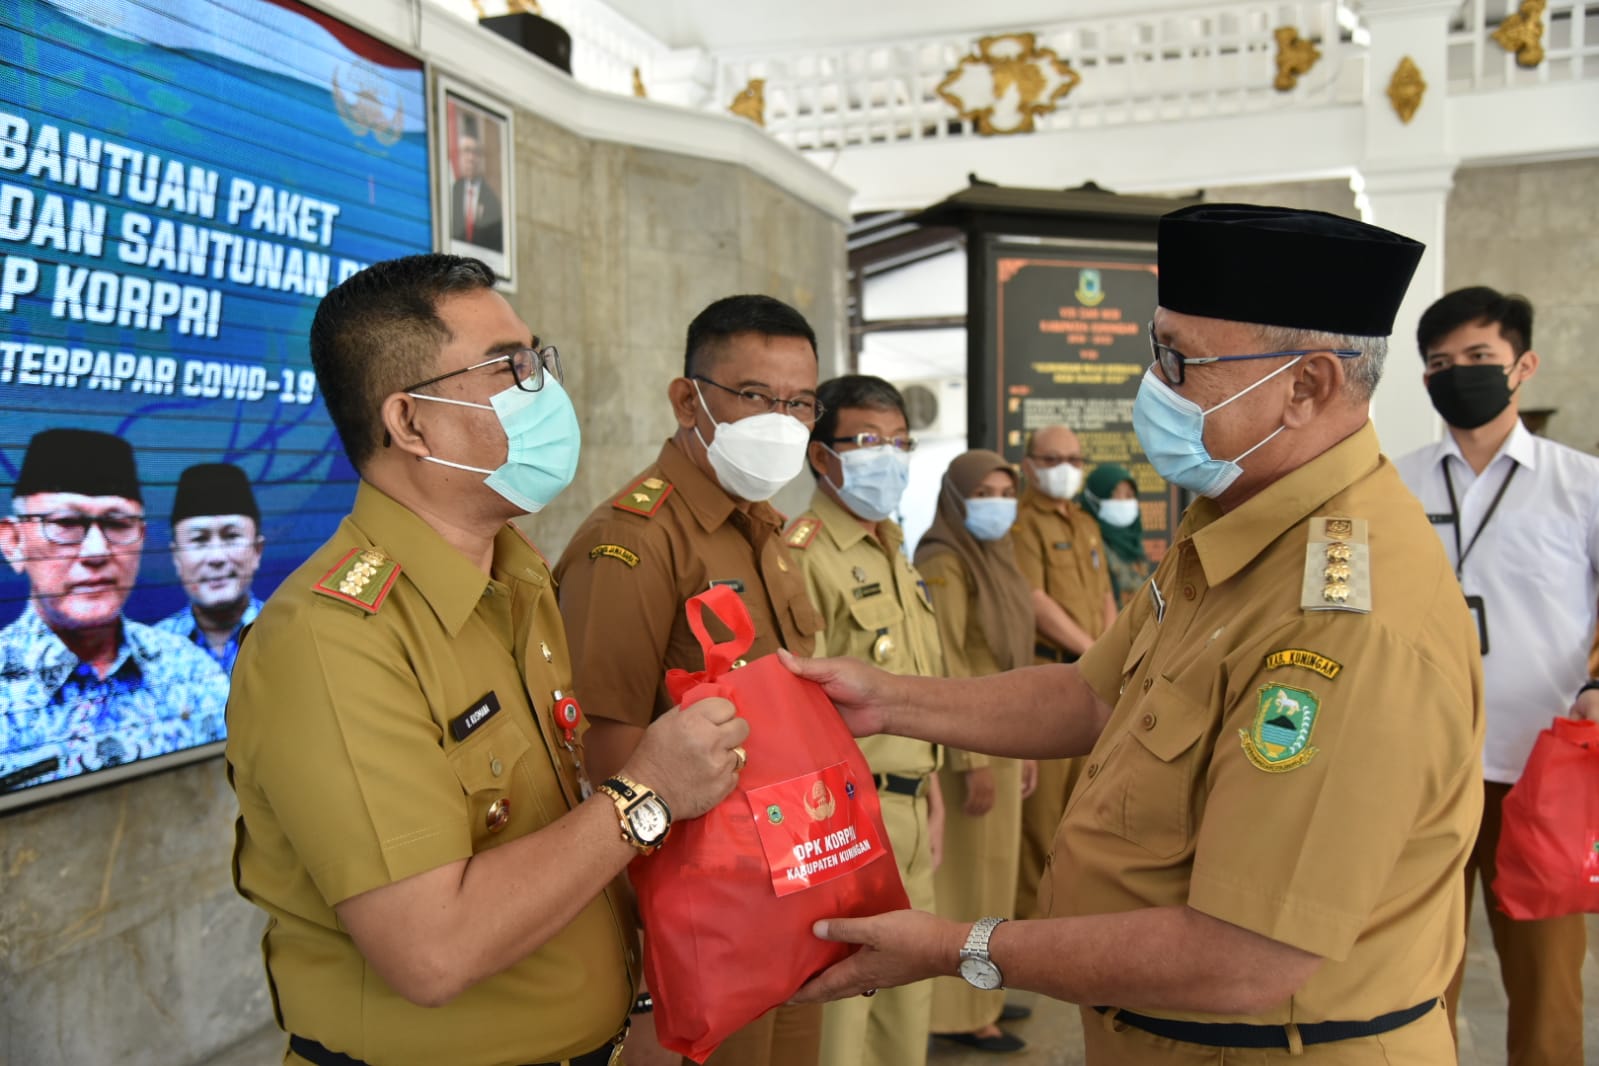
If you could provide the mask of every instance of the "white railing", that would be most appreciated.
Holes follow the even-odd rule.
[[[1459,17],[1449,36],[1449,76],[1451,92],[1471,92],[1599,78],[1599,4],[1582,0],[1549,0],[1543,16],[1543,60],[1534,68],[1525,67],[1491,35],[1508,19],[1519,11],[1519,0],[1465,0]]]
[[[1251,113],[1278,108],[1357,101],[1361,98],[1364,49],[1352,42],[1363,34],[1353,13],[1339,0],[1302,0],[1276,3],[1236,3],[1193,12],[1167,12],[1021,28],[1070,64],[1083,80],[1051,113],[1037,119],[1038,128],[1046,131]],[[948,72],[977,47],[973,36],[945,36],[804,50],[719,53],[712,105],[725,107],[751,78],[764,78],[766,127],[775,137],[803,150],[967,136],[975,130],[936,91]],[[1274,30],[1289,25],[1318,46],[1322,57],[1291,92],[1274,90],[1277,48]]]

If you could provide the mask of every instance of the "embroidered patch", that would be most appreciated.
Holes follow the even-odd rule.
[[[1257,768],[1269,772],[1284,772],[1302,767],[1319,751],[1308,744],[1319,710],[1319,699],[1308,690],[1282,685],[1265,685],[1260,688],[1257,709],[1252,728],[1238,731],[1245,754]]]
[[[1283,667],[1298,667],[1312,671],[1330,680],[1335,678],[1343,668],[1341,663],[1319,654],[1305,649],[1290,648],[1272,652],[1264,658],[1263,667],[1268,670]]]
[[[624,563],[630,568],[636,567],[639,562],[639,555],[622,546],[608,543],[595,545],[588,554],[591,560],[604,556],[616,559]]]

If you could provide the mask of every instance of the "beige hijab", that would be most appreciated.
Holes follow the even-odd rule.
[[[1013,467],[993,451],[973,450],[954,458],[943,479],[934,522],[917,546],[916,559],[918,563],[939,552],[951,551],[960,559],[975,586],[976,614],[994,659],[1002,671],[1029,664],[1033,658],[1035,621],[1029,584],[1016,565],[1013,542],[1009,534],[993,542],[978,541],[965,527],[966,500],[991,471],[1001,468],[1014,476]]]

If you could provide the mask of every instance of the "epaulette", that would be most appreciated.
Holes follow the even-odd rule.
[[[784,534],[784,543],[788,548],[803,550],[809,546],[823,525],[822,521],[818,518],[812,517],[802,517],[794,522]]]
[[[1369,613],[1372,608],[1369,547],[1367,541],[1367,520],[1356,518],[1318,516],[1311,519],[1309,525],[1301,604],[1303,610],[1336,610]]]
[[[647,475],[614,498],[611,505],[617,509],[647,517],[651,517],[657,512],[673,490],[672,484],[654,475]]]
[[[401,564],[389,558],[380,548],[353,548],[334,565],[313,587],[313,591],[356,606],[370,614],[376,614],[401,572]]]

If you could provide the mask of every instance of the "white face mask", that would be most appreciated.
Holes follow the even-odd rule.
[[[1070,463],[1062,462],[1053,467],[1033,467],[1035,483],[1038,489],[1046,496],[1059,500],[1072,499],[1081,490],[1084,478],[1083,471]]]
[[[1123,528],[1130,526],[1140,515],[1139,501],[1135,498],[1130,499],[1110,499],[1099,502],[1097,516],[1100,521],[1112,527]]]
[[[792,416],[773,412],[753,416],[734,422],[718,422],[705,403],[698,381],[693,383],[700,403],[717,428],[715,436],[708,445],[696,426],[695,433],[707,450],[708,458],[721,486],[735,497],[752,502],[767,501],[804,469],[810,430]]]

